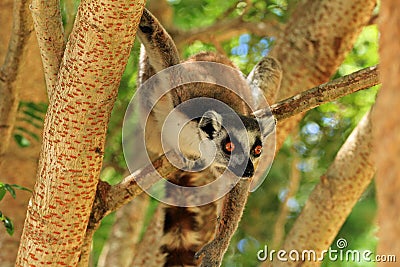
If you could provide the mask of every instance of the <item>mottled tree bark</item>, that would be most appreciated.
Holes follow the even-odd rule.
[[[400,153],[400,90],[400,60],[399,56],[400,46],[400,8],[397,1],[393,0],[381,1],[380,20],[379,26],[380,32],[380,51],[382,88],[378,95],[376,104],[373,111],[374,120],[375,146],[375,154],[378,171],[376,176],[377,192],[379,233],[378,254],[385,255],[396,255],[398,263],[400,256],[400,226],[399,222],[400,214],[400,167],[399,163]],[[383,262],[377,266],[393,266],[393,263]]]
[[[43,144],[35,190],[29,206],[16,265],[21,266],[44,265],[42,264],[75,266],[81,258],[81,264],[89,258],[86,254],[82,255],[81,251],[89,251],[82,247],[102,163],[106,130],[109,118],[117,93],[117,89],[128,58],[136,30],[144,5],[143,1],[120,1],[85,1],[81,3],[74,28],[70,36],[59,71],[57,84],[49,105],[44,127]]]
[[[163,233],[165,213],[164,214],[162,205],[159,205],[156,210],[151,222],[149,224],[143,237],[143,238],[136,248],[136,253],[132,262],[130,266],[133,267],[141,266],[152,267],[157,267],[162,266],[165,262],[165,254],[163,254],[159,248],[160,240],[162,239]]]
[[[376,2],[375,0],[365,1],[313,1],[309,0],[302,3],[293,14],[282,38],[278,39],[272,53],[282,63],[284,77],[277,99],[281,99],[302,91],[307,88],[327,81],[341,63],[364,25],[368,22]],[[314,190],[301,214],[284,242],[283,249],[287,251],[294,249],[314,249],[318,252],[328,247],[354,205],[374,174],[374,167],[370,160],[371,141],[369,119],[364,119],[363,123],[358,126],[356,130],[341,149],[335,161],[321,181]],[[303,115],[297,115],[277,125],[277,149],[281,146],[286,137],[298,123]],[[320,264],[307,262],[275,262],[273,266],[311,266]],[[353,152],[360,158],[354,158]]]

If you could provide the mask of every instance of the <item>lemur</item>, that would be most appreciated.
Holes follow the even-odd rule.
[[[168,92],[159,100],[147,119],[145,131],[146,146],[152,160],[164,153],[161,141],[163,127],[169,127],[163,123],[170,112],[180,104],[191,99],[206,97],[223,102],[236,112],[244,128],[233,126],[229,132],[224,126],[229,124],[233,119],[230,114],[225,114],[224,111],[209,105],[200,108],[203,116],[190,120],[183,128],[179,137],[179,146],[184,157],[190,159],[195,160],[201,157],[199,147],[202,142],[206,141],[214,146],[215,155],[212,163],[204,169],[196,172],[180,171],[171,174],[168,180],[178,185],[189,187],[205,185],[213,181],[224,172],[227,168],[239,177],[249,177],[253,176],[263,150],[262,141],[274,130],[275,122],[272,117],[262,120],[258,120],[252,115],[250,107],[245,103],[242,98],[224,87],[213,84],[200,82],[194,84],[184,85]],[[199,207],[183,207],[167,206],[163,209],[165,213],[164,232],[161,248],[162,252],[165,256],[164,266],[197,266],[201,263],[193,255],[198,251],[214,237],[217,223],[219,200]],[[151,76],[157,72],[180,63],[178,52],[172,39],[154,16],[145,9],[140,22],[137,34],[142,44],[140,64],[139,84],[143,84]],[[186,62],[199,62],[203,61],[219,63],[237,69],[235,65],[225,56],[210,52],[203,52],[189,58]],[[262,72],[270,68],[279,69],[279,64],[274,59],[266,57],[258,67]],[[270,80],[265,82],[275,87],[280,83],[280,73],[263,76]],[[245,162],[233,158],[234,152],[248,155]],[[180,192],[167,191],[166,194],[172,197]],[[152,92],[147,92],[145,97],[152,97]],[[254,77],[262,76],[252,73]],[[185,113],[185,109],[179,112]]]

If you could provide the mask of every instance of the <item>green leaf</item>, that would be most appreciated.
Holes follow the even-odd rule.
[[[19,146],[22,147],[26,147],[30,146],[30,141],[23,136],[19,134],[15,134],[14,137],[14,138]]]
[[[11,185],[7,184],[4,184],[4,188],[9,192],[14,199],[16,198],[16,193],[14,189]]]
[[[11,220],[7,217],[5,217],[5,219],[3,221],[5,227],[7,232],[10,236],[12,236],[14,232],[14,226]]]
[[[27,122],[34,127],[38,129],[42,129],[43,128],[43,124],[37,124],[27,118],[18,118],[18,120]]]
[[[27,104],[26,102],[26,107],[28,107],[28,108],[44,114],[45,112],[46,114],[47,109],[47,105],[46,105],[42,103],[36,104],[38,103],[29,102]]]
[[[36,134],[30,131],[23,127],[16,127],[16,129],[27,134],[36,140],[39,141],[39,136]]]
[[[44,120],[43,118],[37,115],[33,112],[32,112],[29,110],[25,110],[22,112],[31,118],[37,120],[41,122],[45,121]]]
[[[31,194],[32,192],[32,190],[28,188],[15,184],[12,184],[11,187],[13,187],[13,188],[21,190],[30,192]]]
[[[0,188],[0,201],[3,199],[6,193],[6,189],[2,186]],[[1,218],[1,214],[0,216]]]

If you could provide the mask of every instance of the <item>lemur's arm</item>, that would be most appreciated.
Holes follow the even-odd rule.
[[[248,197],[251,179],[247,178],[242,178],[224,198],[222,210],[216,235],[214,239],[195,254],[196,259],[203,257],[202,260],[201,267],[212,267],[221,265],[223,257],[229,246],[230,241],[236,230],[241,219],[246,202]]]

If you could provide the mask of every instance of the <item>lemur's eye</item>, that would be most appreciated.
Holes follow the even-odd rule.
[[[227,142],[225,145],[225,150],[230,153],[231,152],[235,149],[235,144],[234,146],[233,142]]]
[[[254,149],[254,154],[256,155],[260,155],[262,151],[262,146],[261,145],[257,145]]]

